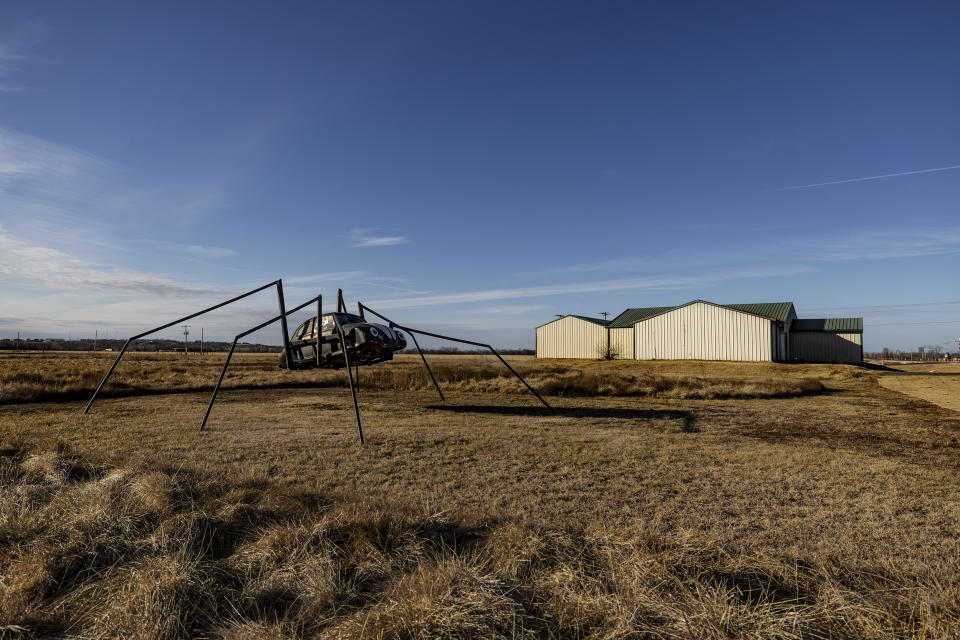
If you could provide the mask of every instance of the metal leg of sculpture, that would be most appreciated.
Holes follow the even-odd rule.
[[[444,335],[412,328],[397,324],[388,318],[368,307],[364,305],[363,309],[370,312],[374,315],[389,323],[390,327],[395,327],[410,333],[412,337],[414,333],[451,341],[483,347],[491,351],[510,372],[523,383],[523,384],[542,404],[548,408],[552,408],[540,395],[537,391],[533,389],[519,373],[518,374],[491,345]]]
[[[445,401],[444,396],[432,371],[427,362],[424,354],[418,342],[414,333],[410,333],[410,335],[413,340],[424,365],[440,397],[441,401]]]
[[[340,338],[342,350],[345,362],[345,366],[353,401],[360,443],[364,443],[361,420],[360,417],[356,392],[353,380],[353,376],[351,370],[351,366],[344,332],[338,318],[333,316],[336,328]]]
[[[277,289],[279,308],[279,315],[281,324],[283,343],[284,354],[289,367],[292,368],[292,355],[287,322],[287,314],[285,310],[285,303],[282,286],[282,282],[278,279],[277,284]]]
[[[90,400],[89,400],[82,413],[82,414],[86,414],[89,410],[97,396],[116,367],[132,341],[132,338],[128,338],[113,363],[99,384]]]
[[[287,316],[300,310],[317,300],[319,305],[319,295],[318,298],[310,300],[280,315],[274,317],[248,330],[237,335],[234,339],[230,350],[225,361],[219,377],[211,396],[205,415],[200,426],[200,431],[204,430],[205,425],[207,421],[220,388],[238,341],[243,337],[259,330],[279,320],[283,321]],[[292,361],[287,359],[288,368],[292,368]]]
[[[280,302],[281,314],[283,306],[282,285],[280,279],[269,283],[223,302],[149,330],[128,339],[110,368],[98,386],[82,413],[87,414],[98,395],[113,372],[130,344],[135,340],[157,332],[227,305],[274,286],[277,286]],[[284,332],[284,349],[289,352],[289,340]]]

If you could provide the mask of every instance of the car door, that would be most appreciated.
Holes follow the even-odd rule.
[[[291,345],[294,352],[295,361],[302,362],[316,357],[314,327],[315,329],[315,319],[311,319],[302,324],[298,329],[291,341]]]

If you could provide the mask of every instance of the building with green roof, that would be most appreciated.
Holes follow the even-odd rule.
[[[563,316],[536,328],[537,357],[548,358],[687,359],[749,361],[807,361],[862,362],[862,318],[798,319],[793,302],[722,304],[701,300],[693,300],[684,304],[673,306],[628,308],[611,320],[573,315]]]

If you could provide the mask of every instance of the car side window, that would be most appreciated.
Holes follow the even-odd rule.
[[[305,324],[300,325],[292,336],[292,340],[298,340],[302,339],[307,323],[303,323]]]

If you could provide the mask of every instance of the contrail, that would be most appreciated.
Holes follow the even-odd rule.
[[[804,185],[767,189],[766,192],[773,192],[811,188],[815,187],[839,184],[875,180],[886,178],[945,171],[950,170],[960,169],[960,165],[953,165],[951,166],[895,173],[866,177],[855,178]]]

